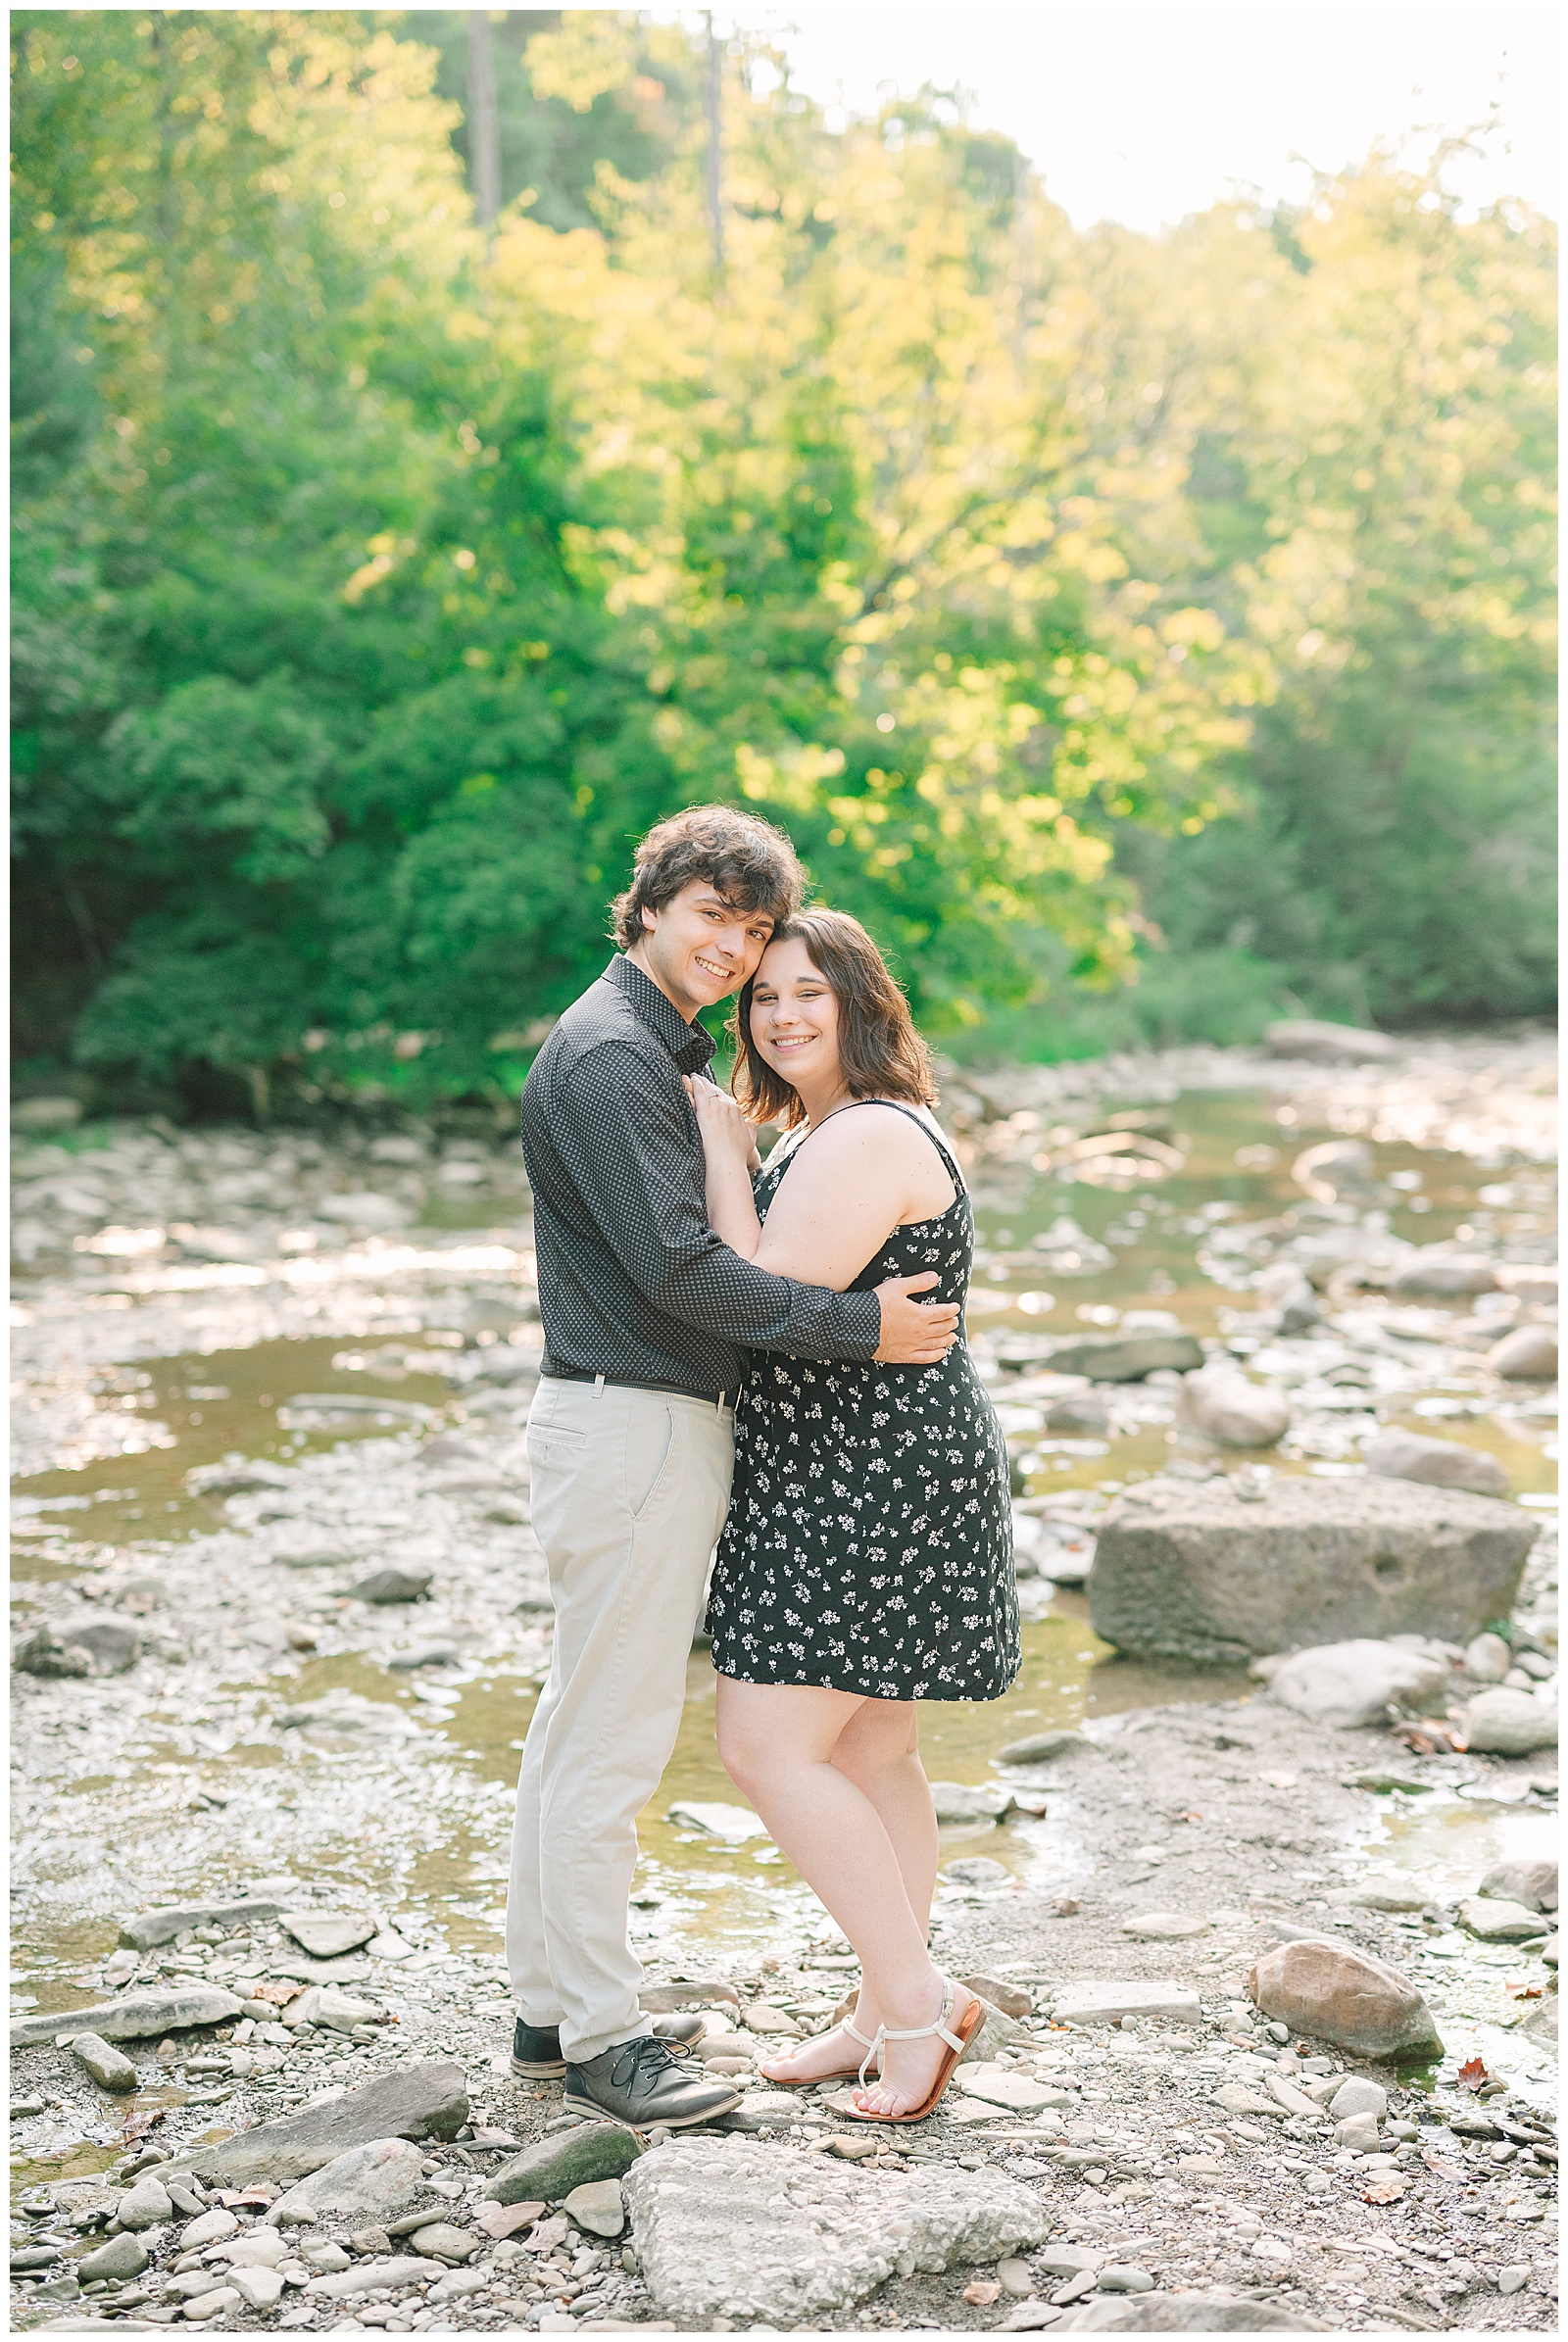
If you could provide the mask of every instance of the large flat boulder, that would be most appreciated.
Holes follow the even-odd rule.
[[[243,2187],[267,2181],[288,2188],[355,2148],[392,2139],[452,2138],[468,2119],[468,2101],[463,2068],[454,2061],[433,2061],[402,2068],[352,2091],[209,2146],[201,2144],[182,2153],[159,2177],[165,2180],[174,2171],[193,2171],[204,2180]]]
[[[873,2292],[893,2274],[939,2273],[952,2266],[987,2264],[1044,2241],[1051,2224],[1045,2206],[1020,2183],[992,2169],[971,2172],[949,2166],[873,2176],[852,2166],[769,2144],[696,2140],[657,2148],[635,2162],[622,2182],[648,2285],[661,2314],[684,2330],[708,2328],[716,2318],[809,2327]]]
[[[1255,1656],[1354,1639],[1417,1634],[1464,1643],[1490,1620],[1509,1614],[1538,1524],[1515,1506],[1464,1491],[1389,1479],[1329,1480],[1278,1476],[1243,1497],[1232,1481],[1152,1480],[1117,1500],[1102,1526],[1089,1589],[1096,1633],[1127,1654],[1215,1665],[1242,1664]]]

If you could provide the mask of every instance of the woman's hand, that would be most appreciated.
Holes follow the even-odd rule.
[[[761,1167],[754,1130],[735,1099],[709,1080],[689,1074],[683,1078],[695,1110],[706,1155],[711,1165],[733,1158],[750,1174]]]

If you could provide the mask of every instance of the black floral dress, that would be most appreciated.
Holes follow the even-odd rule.
[[[754,1352],[736,1410],[736,1472],[710,1589],[708,1621],[717,1672],[750,1683],[821,1686],[886,1699],[993,1700],[1010,1685],[1021,1663],[1007,1455],[1000,1425],[961,1340],[942,1363],[926,1367],[806,1361],[776,1352]],[[963,1302],[975,1244],[973,1214],[956,1163],[920,1116],[910,1115],[931,1135],[958,1192],[945,1214],[896,1229],[850,1290],[872,1290],[889,1279],[936,1269],[941,1282],[925,1298]],[[762,1218],[794,1157],[793,1149],[757,1175],[756,1205]]]

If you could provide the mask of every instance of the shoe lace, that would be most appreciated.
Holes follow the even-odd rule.
[[[611,2081],[616,2089],[626,2090],[639,2083],[648,2087],[656,2085],[670,2069],[686,2072],[690,2065],[665,2041],[650,2033],[638,2036],[622,2045],[611,2069]]]

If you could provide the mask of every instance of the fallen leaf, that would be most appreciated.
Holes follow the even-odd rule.
[[[1424,2165],[1439,2175],[1456,2181],[1463,2181],[1467,2175],[1463,2169],[1429,2150],[1425,2150],[1422,2158]]]
[[[1372,2182],[1363,2191],[1363,2200],[1371,2204],[1388,2204],[1400,2200],[1406,2192],[1406,2183],[1401,2179],[1391,2177]]]
[[[1478,2092],[1492,2078],[1481,2057],[1472,2057],[1459,2067],[1455,2077],[1458,2083],[1474,2092]]]
[[[1538,1998],[1543,1997],[1543,1987],[1524,1979],[1515,1979],[1506,1981],[1504,1988],[1507,1995],[1515,1999]]]
[[[977,2280],[965,2287],[962,2298],[966,2304],[972,2307],[989,2307],[999,2300],[1004,2289],[1000,2282]]]
[[[263,1982],[255,1987],[252,1997],[270,2002],[279,2007],[286,2006],[303,1992],[306,1987],[296,1982]]]
[[[126,2114],[124,2121],[124,2135],[127,2142],[135,2141],[164,2120],[168,2110],[166,2106],[157,2106]]]

